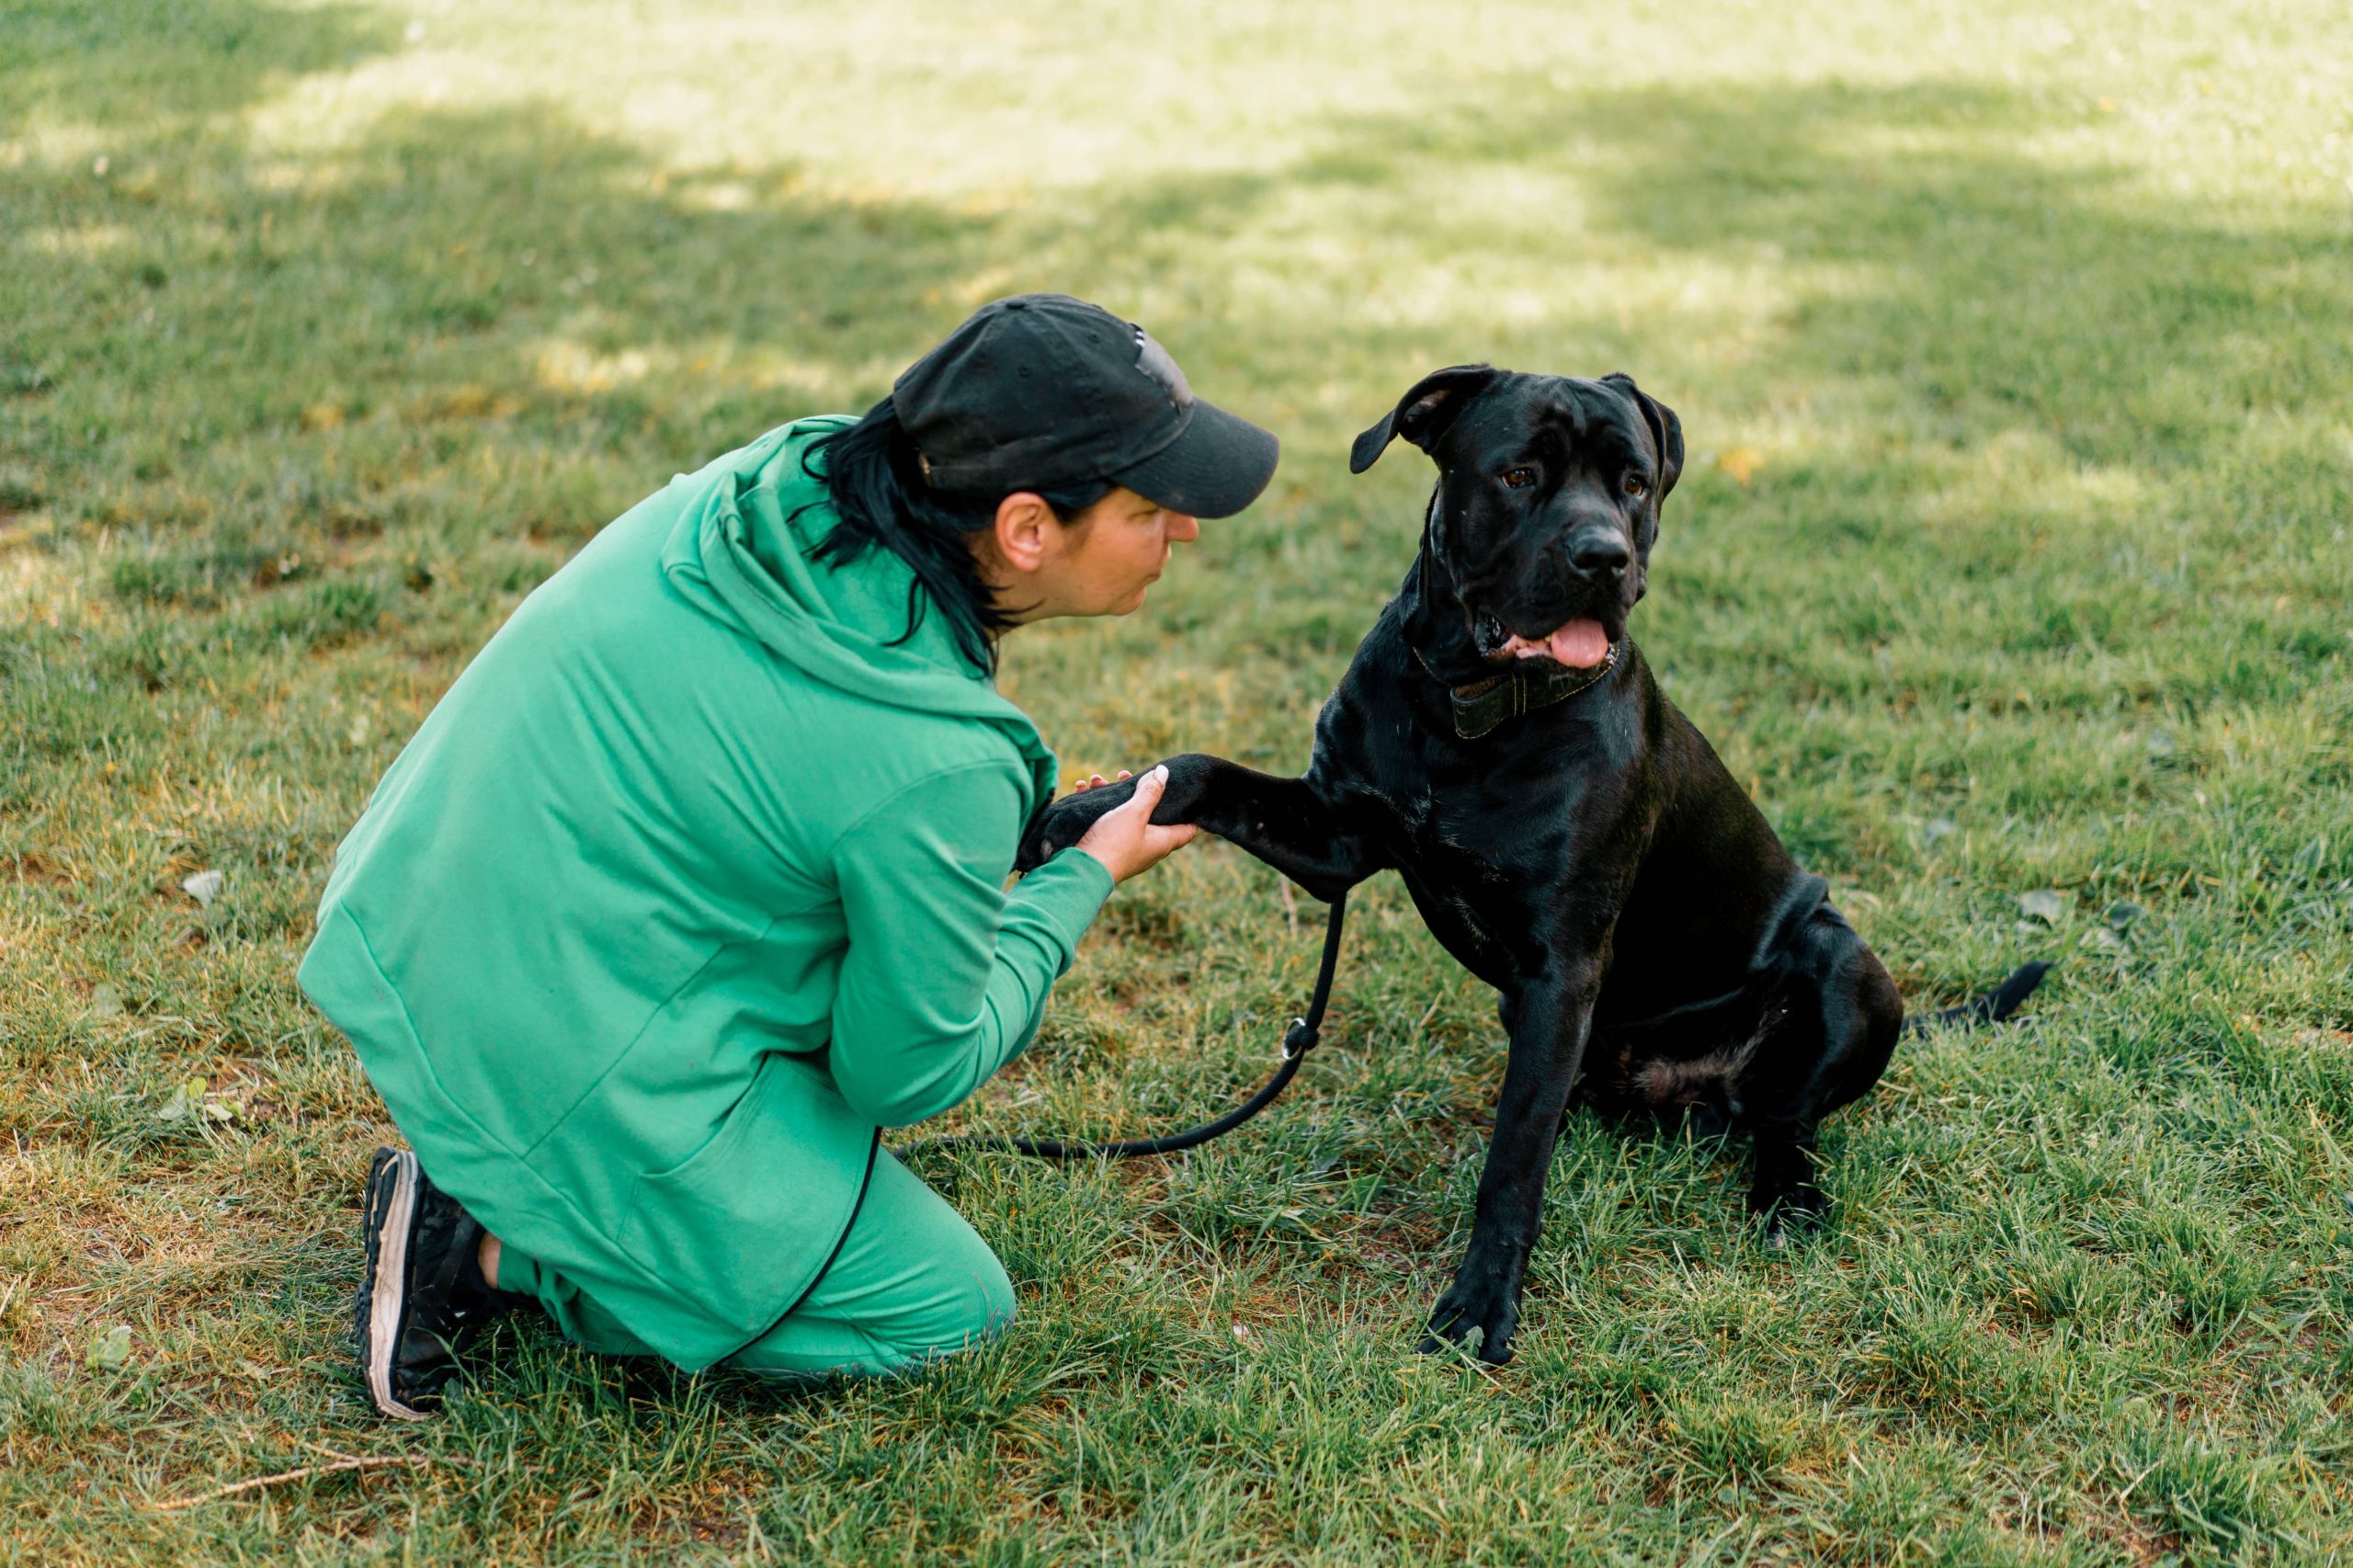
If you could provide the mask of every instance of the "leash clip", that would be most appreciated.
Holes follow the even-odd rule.
[[[1282,1040],[1280,1061],[1287,1063],[1302,1056],[1319,1042],[1320,1031],[1311,1028],[1304,1017],[1294,1017]]]

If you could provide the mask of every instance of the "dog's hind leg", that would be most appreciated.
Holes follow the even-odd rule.
[[[1750,1210],[1763,1221],[1767,1243],[1777,1246],[1816,1227],[1829,1209],[1827,1197],[1816,1179],[1816,1134],[1821,1116],[1865,1093],[1885,1070],[1901,1022],[1901,1002],[1892,980],[1869,949],[1836,912],[1824,905],[1796,938],[1803,946],[1784,990],[1768,1006],[1757,1046],[1737,1086],[1733,1115],[1754,1132]]]

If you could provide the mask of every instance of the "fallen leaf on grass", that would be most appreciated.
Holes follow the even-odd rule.
[[[159,1120],[175,1123],[190,1120],[222,1123],[235,1119],[239,1111],[233,1103],[208,1095],[207,1080],[197,1076],[177,1086],[171,1098],[158,1113]]]
[[[85,1357],[85,1364],[94,1370],[117,1371],[126,1369],[131,1362],[131,1327],[126,1324],[119,1324],[101,1333],[94,1333]]]
[[[93,1016],[103,1018],[121,1016],[126,1010],[124,1003],[119,992],[109,984],[100,983],[93,989],[90,1004]]]
[[[181,888],[200,904],[209,907],[225,889],[225,874],[218,869],[207,869],[193,874],[183,881]]]
[[[2065,915],[2067,905],[2064,895],[2056,889],[2039,889],[2018,895],[2018,902],[2022,912],[2027,917],[2055,926]]]
[[[1740,485],[1747,486],[1763,461],[1763,456],[1756,448],[1740,445],[1722,454],[1716,460],[1716,466]]]

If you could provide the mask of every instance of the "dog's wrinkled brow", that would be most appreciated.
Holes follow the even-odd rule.
[[[1572,394],[1564,393],[1552,399],[1544,412],[1549,421],[1556,421],[1565,428],[1566,434],[1574,441],[1584,441],[1589,435],[1590,416],[1582,401]]]
[[[1649,469],[1654,461],[1639,429],[1617,409],[1594,410],[1574,394],[1565,393],[1547,403],[1534,425],[1540,446],[1560,455],[1632,463]]]

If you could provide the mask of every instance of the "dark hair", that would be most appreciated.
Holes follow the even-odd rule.
[[[813,440],[801,457],[802,471],[825,485],[838,521],[813,551],[816,561],[848,563],[870,548],[888,549],[912,569],[906,629],[892,646],[913,638],[927,608],[935,606],[946,616],[960,652],[978,668],[993,675],[995,667],[995,635],[1016,623],[1014,615],[995,600],[972,550],[975,535],[992,527],[1001,496],[961,494],[934,489],[925,476],[917,449],[887,395],[856,423]],[[1065,524],[1111,491],[1110,481],[1052,488],[1030,487]],[[822,454],[823,471],[813,465]]]

